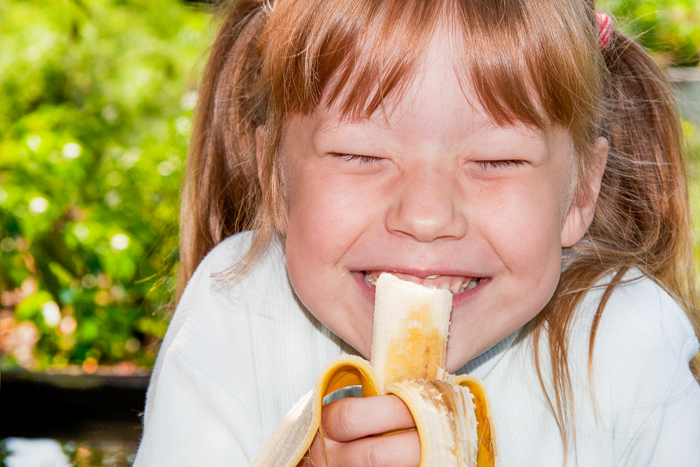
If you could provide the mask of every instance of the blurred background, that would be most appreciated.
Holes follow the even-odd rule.
[[[0,351],[1,387],[0,463],[9,466],[31,465],[130,466],[140,435],[140,419],[148,378],[167,325],[178,259],[178,198],[192,117],[197,98],[196,85],[215,29],[209,4],[180,0],[3,0],[0,4]],[[695,219],[700,219],[700,129],[700,0],[611,0],[598,3],[601,10],[611,12],[620,28],[635,37],[666,67],[679,102],[687,144]]]

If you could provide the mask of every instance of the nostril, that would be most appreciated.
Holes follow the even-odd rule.
[[[430,202],[426,200],[403,200],[403,202],[387,216],[386,224],[387,230],[395,234],[409,236],[420,242],[431,242],[439,239],[460,238],[466,234],[467,228],[466,218],[462,212],[455,207],[454,203],[443,200]]]
[[[400,182],[393,186],[391,208],[387,215],[386,226],[389,231],[398,235],[407,236],[421,242],[431,242],[439,239],[460,238],[466,234],[467,224],[464,214],[464,204],[461,183],[452,172],[438,166],[434,164],[428,164],[405,171]]]

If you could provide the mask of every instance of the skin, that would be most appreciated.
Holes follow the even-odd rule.
[[[286,257],[290,280],[301,301],[321,322],[369,359],[375,290],[363,279],[363,271],[396,271],[415,281],[436,274],[482,279],[476,288],[454,296],[446,369],[451,373],[531,320],[549,302],[560,276],[562,247],[572,246],[582,238],[591,222],[607,153],[607,142],[601,137],[593,147],[599,163],[587,182],[593,195],[587,198],[573,194],[574,160],[571,138],[563,128],[551,127],[545,134],[528,127],[499,127],[493,124],[478,105],[478,99],[460,86],[445,41],[434,41],[426,62],[403,97],[387,103],[386,110],[358,123],[341,119],[336,109],[323,104],[310,115],[293,115],[284,130],[281,151],[286,215]],[[418,466],[420,459],[420,448],[416,431],[381,437],[367,436],[415,426],[407,407],[393,395],[364,399],[346,399],[324,406],[322,426],[331,465]],[[316,465],[326,465],[322,444],[318,436],[309,453]],[[263,138],[259,137],[258,153],[261,158]]]

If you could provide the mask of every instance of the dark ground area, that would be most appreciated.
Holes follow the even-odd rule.
[[[11,437],[34,438],[52,438],[60,441],[103,440],[139,443],[142,429],[141,421],[149,375],[145,374],[127,376],[107,375],[85,375],[31,373],[24,371],[12,371],[1,374],[0,391],[0,439]]]

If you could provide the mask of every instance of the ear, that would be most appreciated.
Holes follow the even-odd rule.
[[[598,137],[594,145],[592,157],[594,161],[589,172],[588,177],[584,182],[588,185],[589,191],[588,195],[581,193],[575,194],[564,220],[561,232],[561,245],[565,248],[572,246],[582,239],[592,222],[594,217],[596,203],[600,189],[603,175],[607,161],[608,147],[608,142],[606,138],[602,137]]]
[[[263,192],[267,189],[266,183],[263,177],[263,158],[265,151],[265,125],[261,125],[256,128],[255,133],[256,155],[257,173],[260,184]]]

